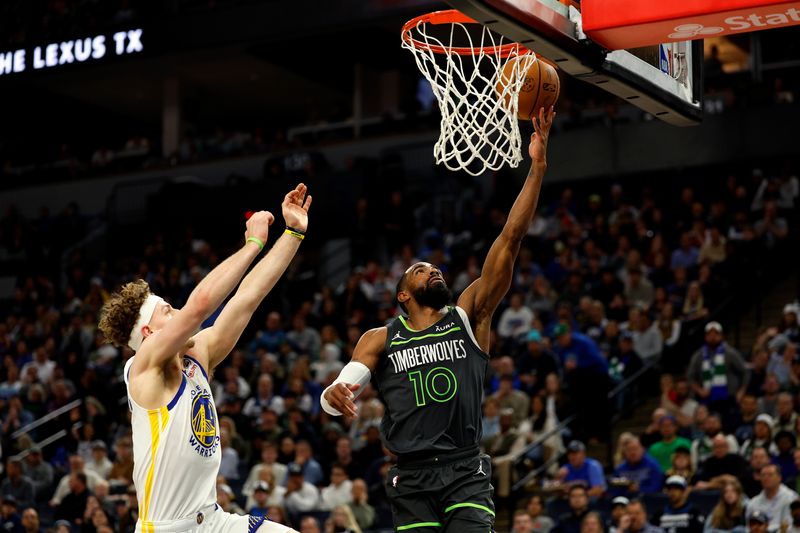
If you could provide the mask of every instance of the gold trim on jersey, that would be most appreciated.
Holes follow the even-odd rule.
[[[148,516],[150,509],[150,504],[157,453],[160,441],[160,433],[165,430],[169,417],[169,411],[165,405],[158,409],[147,410],[151,433],[151,459],[145,484],[144,491],[144,501],[140,506],[142,511],[141,520],[143,533],[154,533],[154,527],[152,522],[147,521]]]

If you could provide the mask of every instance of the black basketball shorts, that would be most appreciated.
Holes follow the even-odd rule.
[[[491,462],[489,456],[481,453],[477,447],[470,448],[446,452],[423,459],[413,460],[400,459],[397,464],[390,468],[386,485],[387,493],[392,506],[395,531],[407,531],[411,533],[492,533],[496,511],[492,500],[493,490],[491,483]]]

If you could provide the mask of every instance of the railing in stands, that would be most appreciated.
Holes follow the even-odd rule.
[[[25,426],[11,434],[12,439],[15,439],[22,435],[24,435],[63,414],[83,404],[83,399],[77,399],[45,415]]]
[[[542,446],[546,440],[565,429],[576,419],[576,415],[571,415],[553,428],[541,435],[522,450],[518,454],[514,461],[515,468],[527,457],[529,453]],[[656,366],[657,362],[649,362],[631,376],[621,382],[608,393],[607,398],[609,405],[616,399],[618,395],[632,387],[644,376]],[[546,471],[549,467],[560,459],[559,455],[555,455],[524,476],[512,486],[511,492],[514,493],[524,487],[532,480]],[[611,426],[623,416],[624,412],[614,412],[610,420]],[[610,455],[612,446],[608,445]]]

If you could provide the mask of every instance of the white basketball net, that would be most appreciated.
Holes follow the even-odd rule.
[[[517,114],[519,92],[525,80],[525,74],[536,59],[535,54],[523,47],[514,47],[506,58],[502,56],[503,37],[478,24],[470,24],[481,27],[480,40],[470,34],[465,24],[458,22],[450,23],[449,37],[446,42],[427,33],[428,23],[421,21],[409,30],[409,39],[403,39],[402,45],[413,53],[419,69],[430,83],[441,112],[441,134],[434,147],[435,162],[451,170],[462,170],[476,177],[487,170],[498,170],[505,164],[515,169],[522,160],[520,135]],[[514,61],[515,65],[508,81],[502,74],[507,61]],[[455,43],[462,43],[461,48],[472,48],[475,53],[463,55],[454,52]]]

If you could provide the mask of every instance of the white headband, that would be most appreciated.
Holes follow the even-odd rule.
[[[135,351],[137,351],[141,345],[144,339],[141,329],[150,322],[150,321],[158,304],[165,302],[162,298],[153,294],[149,294],[147,298],[140,308],[139,317],[130,334],[130,339],[127,345]]]

